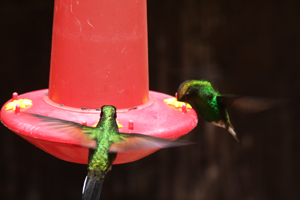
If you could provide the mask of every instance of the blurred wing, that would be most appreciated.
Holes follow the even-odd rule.
[[[192,144],[192,143],[186,141],[180,140],[172,141],[172,140],[155,137],[139,134],[125,134],[126,138],[122,140],[118,143],[114,143],[110,146],[109,151],[110,152],[115,152],[134,151],[144,149],[155,149],[172,147],[185,145]]]
[[[270,109],[275,107],[278,106],[282,105],[287,102],[287,100],[281,99],[277,99],[258,97],[243,97],[232,95],[222,95],[217,97],[219,102],[223,103],[227,106],[229,106],[237,109],[243,112],[250,113],[255,113]]]
[[[221,94],[217,96],[217,101],[222,104],[225,105],[229,105],[237,99],[242,97],[239,97],[241,96],[228,94],[225,95]]]
[[[90,136],[94,129],[94,128],[82,125],[82,124],[77,123],[70,121],[44,116],[38,114],[26,113],[22,112],[21,115],[25,114],[33,117],[39,120],[38,126],[50,128],[62,134],[67,134],[72,137],[80,141],[82,146],[90,148],[97,148],[96,141]]]

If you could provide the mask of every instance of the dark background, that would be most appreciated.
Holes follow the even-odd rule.
[[[235,94],[270,97],[290,97],[289,103],[274,109],[255,114],[245,114],[230,109],[231,120],[240,138],[239,144],[224,130],[213,126],[199,119],[199,126],[183,138],[198,142],[198,145],[161,150],[136,162],[114,166],[112,171],[107,175],[103,189],[101,199],[194,200],[300,200],[300,174],[299,93],[300,79],[299,74],[300,56],[300,1],[272,0],[254,0],[250,1],[234,0],[149,0],[148,5],[149,63],[150,89],[173,95],[180,83],[187,79],[195,79],[206,78],[214,83],[221,92]],[[11,97],[15,90],[20,94],[40,89],[48,88],[53,10],[53,0],[2,0],[0,4],[0,24],[1,106]],[[9,200],[54,200],[81,199],[81,190],[86,171],[86,166],[62,161],[42,151],[16,135],[0,124],[0,199]]]

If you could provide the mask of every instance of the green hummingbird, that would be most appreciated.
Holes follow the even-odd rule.
[[[180,85],[177,91],[177,101],[184,101],[191,100],[195,104],[196,108],[201,116],[207,121],[217,126],[224,128],[238,141],[239,141],[230,120],[225,103],[226,95],[222,95],[217,92],[213,87],[210,82],[201,80],[187,80]]]
[[[100,199],[101,190],[105,176],[111,169],[113,163],[116,158],[118,152],[131,151],[143,149],[155,149],[188,144],[188,142],[178,141],[173,141],[156,137],[149,136],[141,134],[133,133],[128,134],[119,132],[116,120],[117,115],[115,106],[105,105],[101,107],[100,120],[96,127],[91,127],[65,120],[34,114],[27,113],[41,120],[41,126],[45,125],[54,129],[62,133],[66,133],[71,136],[80,140],[82,145],[89,148],[87,175],[85,179],[82,191],[82,200],[96,200]]]
[[[221,94],[218,91],[217,92],[209,81],[201,80],[188,80],[182,83],[181,83],[177,91],[177,101],[186,101],[191,100],[195,105],[197,110],[202,117],[208,122],[225,129],[238,141],[237,135],[230,121],[229,115],[227,109],[228,106],[232,106],[237,108],[245,112],[259,112],[264,110],[269,109],[283,102],[283,100],[251,97],[242,97],[237,95]]]

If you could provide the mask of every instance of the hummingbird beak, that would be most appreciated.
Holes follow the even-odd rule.
[[[235,138],[238,143],[239,141],[239,139],[238,139],[236,134],[234,130],[230,125],[228,128],[228,132]]]
[[[180,101],[181,97],[180,99],[180,93],[176,92],[175,95],[176,100],[179,101]]]

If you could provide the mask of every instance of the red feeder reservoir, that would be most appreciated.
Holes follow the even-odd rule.
[[[149,90],[148,68],[147,25],[146,0],[55,0],[51,59],[49,89],[35,91],[19,95],[14,93],[12,98],[1,108],[1,120],[3,124],[23,138],[45,151],[60,159],[72,162],[86,164],[88,159],[88,149],[80,146],[81,142],[67,135],[62,135],[38,126],[37,122],[19,113],[24,111],[67,120],[91,126],[96,124],[100,116],[100,108],[104,105],[114,105],[117,109],[117,120],[122,127],[119,132],[144,134],[164,138],[179,138],[193,129],[197,124],[197,117],[194,110],[185,106],[177,108],[172,105],[168,105],[163,101],[171,96]],[[154,152],[153,150],[144,150],[139,152],[119,153],[114,164],[130,162],[140,159]]]

